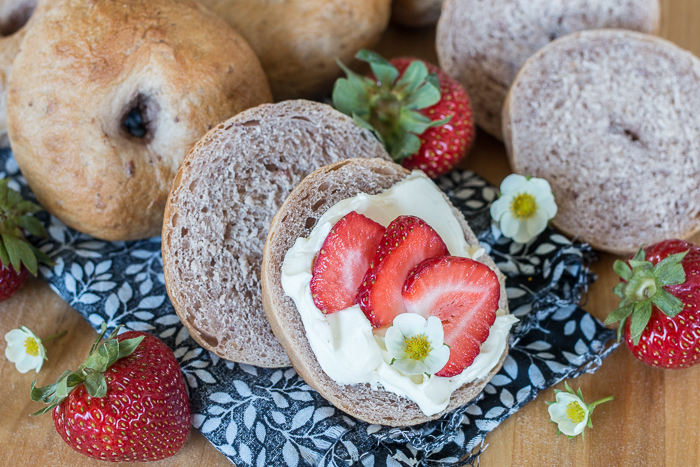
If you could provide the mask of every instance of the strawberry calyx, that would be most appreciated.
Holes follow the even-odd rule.
[[[23,198],[21,194],[9,187],[10,178],[0,179],[0,260],[6,268],[12,267],[19,274],[23,265],[32,274],[36,276],[39,262],[49,265],[54,265],[49,257],[43,252],[29,243],[25,236],[25,232],[38,237],[46,237],[46,232],[41,222],[33,215],[41,210],[40,206]]]
[[[665,286],[681,284],[686,281],[686,276],[681,262],[690,250],[670,255],[655,265],[645,259],[645,252],[641,246],[634,257],[627,262],[616,260],[613,266],[614,272],[623,279],[612,291],[621,298],[619,306],[605,319],[605,324],[609,324],[619,321],[618,332],[618,341],[620,341],[626,320],[631,316],[630,329],[630,336],[634,344],[637,345],[643,332],[651,317],[653,305],[670,318],[676,317],[683,309],[683,302],[666,290]]]
[[[385,147],[393,159],[398,162],[419,151],[421,144],[419,136],[429,128],[443,125],[449,122],[452,116],[439,120],[432,120],[416,111],[436,105],[441,99],[440,84],[436,74],[429,72],[424,62],[415,59],[401,75],[395,66],[376,53],[362,49],[356,55],[357,59],[368,63],[374,75],[374,79],[356,74],[341,62],[336,61],[346,74],[348,78],[340,78],[335,83],[332,96],[334,106],[340,111],[352,117],[357,125],[373,132]]]
[[[108,337],[106,341],[100,343],[107,331],[107,324],[103,322],[100,335],[94,343],[87,359],[76,371],[66,371],[61,375],[56,383],[47,386],[36,388],[37,379],[32,382],[30,397],[34,402],[42,402],[49,405],[30,415],[34,416],[43,414],[53,409],[68,397],[69,393],[80,384],[84,384],[90,396],[98,398],[107,396],[107,385],[104,375],[105,371],[119,359],[129,356],[134,352],[145,336],[119,341],[115,338],[122,325],[118,326]]]

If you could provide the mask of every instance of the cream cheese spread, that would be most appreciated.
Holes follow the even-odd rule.
[[[426,175],[419,171],[413,171],[409,176],[389,189],[377,195],[360,194],[335,204],[319,220],[308,238],[299,238],[287,253],[282,266],[282,285],[285,293],[293,299],[301,316],[309,343],[323,371],[338,384],[345,385],[368,383],[375,389],[379,387],[412,400],[429,416],[440,412],[447,407],[451,394],[464,384],[483,378],[497,365],[506,346],[510,328],[518,319],[499,310],[487,340],[481,346],[480,353],[471,365],[458,375],[450,378],[424,375],[406,375],[390,365],[391,359],[383,344],[383,339],[372,334],[372,326],[358,305],[325,316],[314,304],[310,288],[313,261],[334,224],[348,213],[355,211],[386,227],[399,215],[412,215],[423,219],[441,236],[451,255],[475,259],[485,253],[482,248],[467,244],[461,227],[444,195]]]

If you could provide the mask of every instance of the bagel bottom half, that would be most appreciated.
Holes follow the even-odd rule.
[[[367,384],[342,386],[336,383],[323,372],[308,342],[301,318],[292,299],[285,295],[281,282],[281,270],[285,255],[299,237],[308,237],[317,221],[328,209],[341,200],[353,197],[359,193],[378,194],[404,179],[410,173],[394,163],[378,159],[350,159],[320,168],[309,175],[292,191],[272,221],[264,250],[261,279],[263,303],[267,317],[276,336],[286,351],[295,369],[305,381],[331,403],[348,414],[373,424],[396,426],[408,426],[435,419],[473,399],[500,369],[508,351],[507,346],[498,363],[485,378],[464,385],[454,392],[446,409],[438,414],[426,416],[413,401],[381,389],[374,390]],[[498,270],[491,258],[485,255],[478,259],[497,273],[501,286],[500,308],[508,312],[505,289],[505,278]],[[473,246],[479,242],[458,210],[453,208],[454,214],[462,226],[466,241]]]

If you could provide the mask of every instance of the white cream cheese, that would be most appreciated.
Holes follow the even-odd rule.
[[[498,362],[506,346],[509,330],[518,319],[499,310],[488,338],[481,346],[480,353],[471,365],[460,374],[450,378],[405,375],[390,365],[391,358],[383,345],[382,339],[373,336],[371,324],[358,305],[325,316],[314,304],[310,287],[313,260],[334,224],[349,212],[356,211],[385,226],[400,215],[412,215],[423,219],[442,237],[451,255],[477,259],[485,250],[467,244],[461,227],[441,192],[431,180],[420,171],[414,171],[402,181],[378,195],[359,194],[334,205],[322,216],[308,238],[299,238],[287,253],[282,266],[282,285],[285,293],[293,299],[301,316],[309,343],[322,368],[331,379],[342,385],[367,383],[413,400],[426,415],[432,415],[445,409],[452,393],[464,384],[485,377]]]

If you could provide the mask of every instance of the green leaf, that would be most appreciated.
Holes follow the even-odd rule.
[[[644,269],[653,269],[653,265],[651,262],[645,261],[633,260],[629,260],[629,264],[632,268],[633,270]]]
[[[635,308],[631,318],[630,329],[630,335],[633,341],[634,345],[638,344],[641,335],[649,321],[652,309],[651,301],[647,300],[635,303]]]
[[[94,343],[88,355],[92,355],[97,349],[107,330],[107,326],[106,322],[102,322],[101,325],[100,333],[98,337]]]
[[[440,101],[441,97],[439,89],[428,83],[426,83],[410,95],[406,97],[403,107],[407,109],[418,110],[425,108],[430,107]]]
[[[10,263],[15,270],[15,271],[19,273],[21,268],[21,256],[19,246],[20,241],[10,235],[3,232],[0,235],[4,241],[4,245],[7,250],[9,257]]]
[[[0,237],[0,261],[2,261],[2,264],[9,268],[10,262],[10,260],[9,255],[1,236]]]
[[[126,339],[120,342],[118,348],[118,359],[131,355],[135,351],[138,346],[143,340],[146,336],[141,336],[139,337],[130,339]]]
[[[50,259],[50,257],[40,250],[33,245],[30,245],[30,246],[36,257],[39,262],[48,266],[53,266],[54,262]],[[2,253],[0,250],[0,257]]]
[[[396,90],[406,95],[408,95],[412,93],[421,86],[428,75],[427,69],[424,63],[419,60],[414,61],[405,69],[403,74],[396,84]]]
[[[432,121],[427,117],[415,111],[403,109],[401,113],[400,124],[402,129],[415,134],[420,135],[431,126]]]
[[[658,284],[662,286],[681,284],[685,282],[686,278],[681,262],[687,254],[689,250],[684,252],[670,255],[656,265],[654,269]]]
[[[391,145],[392,149],[390,154],[393,160],[398,162],[404,158],[415,154],[420,148],[420,138],[414,134],[410,133],[404,133],[401,137],[395,144]]]
[[[617,341],[618,343],[621,342],[624,329],[626,321],[626,318],[623,319],[619,321],[621,322],[618,324],[617,333]]]
[[[625,282],[620,282],[613,288],[613,292],[620,298],[624,298],[624,290],[626,286]]]
[[[436,89],[439,91],[440,90],[440,86],[439,79],[436,73],[431,73],[426,76],[425,81],[431,85]]]
[[[30,216],[22,216],[18,221],[18,225],[22,227],[26,230],[31,234],[38,237],[46,237],[46,232],[42,223],[36,217]]]
[[[679,314],[683,309],[683,302],[662,288],[658,288],[657,293],[650,299],[663,313],[672,318]]]
[[[104,374],[100,372],[90,374],[86,377],[84,382],[89,395],[92,397],[105,397],[107,393],[107,386]]]
[[[645,253],[643,249],[644,245],[641,245],[638,249],[634,256],[633,256],[632,260],[639,261],[644,261],[645,259]]]
[[[333,104],[336,109],[345,114],[350,116],[356,113],[366,115],[369,111],[369,93],[366,87],[361,83],[355,80],[340,78],[335,83],[332,95]]]
[[[59,403],[53,403],[35,412],[30,414],[30,416],[36,416],[41,415],[50,411],[54,409],[58,404]]]
[[[380,142],[386,147],[386,143],[383,137],[371,124],[362,118],[358,115],[354,113],[352,115],[354,123],[358,126],[367,130],[371,131]]]
[[[21,240],[17,240],[17,245],[20,256],[20,261],[32,275],[36,276],[38,264],[37,259],[32,249],[29,244],[25,241]]]
[[[632,270],[626,262],[620,260],[616,260],[613,265],[613,269],[617,275],[621,277],[623,280],[628,281],[632,278]]]
[[[608,325],[616,322],[621,321],[631,315],[634,310],[634,302],[623,307],[618,308],[609,314],[604,323],[604,324]]]
[[[21,201],[17,203],[16,210],[20,214],[33,214],[38,212],[42,210],[40,206],[30,201],[21,199]]]

